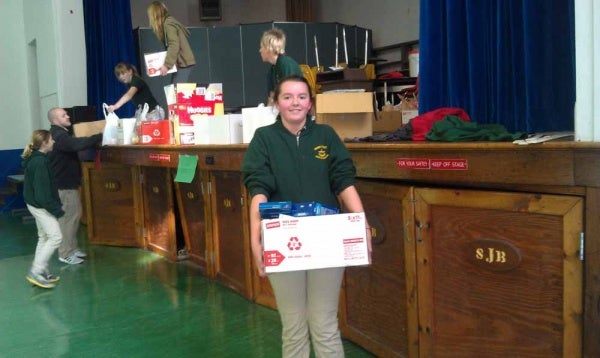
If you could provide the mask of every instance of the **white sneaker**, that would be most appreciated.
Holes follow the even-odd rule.
[[[77,249],[71,254],[80,258],[86,258],[87,256],[87,254],[83,252],[79,249]]]
[[[59,257],[59,261],[63,262],[64,263],[72,265],[76,264],[80,264],[84,262],[84,261],[82,258],[78,257],[74,254],[71,255],[65,258]]]

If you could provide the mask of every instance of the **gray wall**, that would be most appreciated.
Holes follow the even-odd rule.
[[[378,0],[362,1],[340,0],[314,0],[315,20],[321,22],[337,22],[371,29],[373,33],[373,47],[380,47],[397,43],[410,41],[419,39],[419,0]]]
[[[373,47],[379,47],[401,42],[411,41],[419,39],[419,0],[373,0],[367,1],[345,0],[313,0],[315,22],[336,22],[366,28],[373,30]],[[215,26],[277,21],[286,21],[286,8],[284,0],[221,0],[222,12],[222,21],[200,21],[199,0],[165,0],[171,14],[185,25],[190,26]],[[131,6],[133,27],[149,27],[146,9],[153,0],[131,0]]]
[[[200,18],[199,0],[167,0],[164,1],[172,15],[185,25],[190,26],[211,26],[238,25],[242,23],[251,23],[277,21],[285,20],[286,15],[285,0],[221,0],[221,9],[222,19],[219,21],[201,21]],[[147,15],[147,7],[153,0],[131,0],[131,8],[133,28],[142,27],[149,27]]]

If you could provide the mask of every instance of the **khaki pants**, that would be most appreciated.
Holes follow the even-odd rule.
[[[80,194],[78,189],[69,189],[67,190],[59,190],[59,195],[65,215],[58,219],[63,236],[63,239],[58,250],[60,258],[65,258],[73,254],[74,251],[78,248],[77,235],[80,224],[80,220],[82,213]]]
[[[310,354],[310,347],[309,332],[312,342],[316,357],[344,357],[344,353],[337,318],[339,297],[344,268],[329,268],[324,269],[278,273],[273,273],[268,276],[274,291],[282,324],[282,358],[308,358]]]
[[[51,258],[54,252],[60,245],[62,238],[61,230],[57,219],[45,209],[37,208],[27,204],[27,208],[34,218],[36,223],[38,234],[38,242],[36,248],[35,254],[31,269],[34,274],[40,274],[47,272],[49,259]]]

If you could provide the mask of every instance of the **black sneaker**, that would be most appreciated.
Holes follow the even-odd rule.
[[[26,280],[32,284],[39,287],[43,288],[47,288],[47,289],[56,287],[54,283],[49,281],[44,275],[40,274],[36,274],[32,272],[29,272],[26,276]]]

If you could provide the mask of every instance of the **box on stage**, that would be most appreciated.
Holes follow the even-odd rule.
[[[345,138],[364,137],[371,136],[373,132],[374,106],[373,92],[337,92],[320,94],[316,95],[316,122],[330,125],[336,132],[343,141]]]
[[[140,127],[141,137],[139,144],[150,145],[165,145],[172,144],[172,125],[170,120],[147,120],[145,121],[141,121]]]

